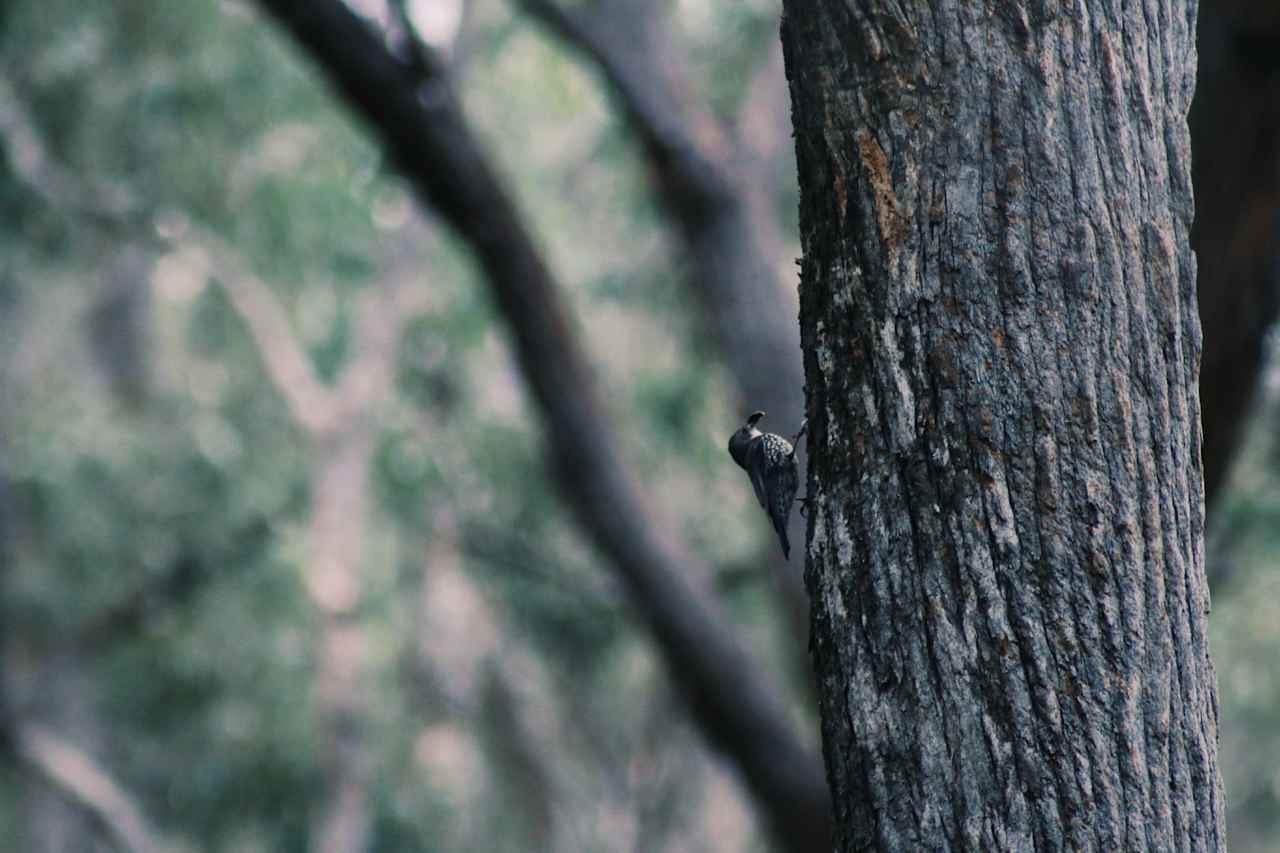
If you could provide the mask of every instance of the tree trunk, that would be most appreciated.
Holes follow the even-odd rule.
[[[1199,411],[1196,386],[1201,344],[1189,234],[1192,212],[1187,114],[1194,81],[1194,2],[1150,0],[1141,5],[1079,0],[1069,4],[1016,0],[984,7],[954,0],[922,2],[787,0],[783,27],[801,186],[802,330],[808,392],[810,520],[807,579],[813,603],[813,651],[840,850],[1222,850],[1224,843],[1214,672],[1207,652]]]

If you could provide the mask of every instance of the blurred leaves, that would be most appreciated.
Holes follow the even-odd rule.
[[[1270,757],[1280,753],[1280,670],[1274,665],[1280,644],[1280,438],[1280,358],[1273,338],[1271,352],[1247,436],[1214,516],[1205,556],[1215,583],[1210,620],[1211,645],[1217,666],[1221,707],[1222,761],[1229,796],[1227,815],[1233,850],[1256,851],[1272,850],[1280,833],[1280,775]]]
[[[17,0],[0,11],[0,67],[36,123],[47,154],[86,186],[124,187],[147,215],[113,223],[44,197],[0,158],[0,317],[4,355],[0,376],[0,465],[15,511],[12,557],[0,601],[9,688],[21,709],[41,707],[50,669],[73,656],[86,674],[80,686],[105,738],[73,730],[162,827],[209,850],[305,850],[319,776],[313,701],[317,626],[304,586],[314,469],[324,452],[298,427],[221,282],[206,271],[190,226],[211,229],[273,290],[316,375],[330,383],[361,353],[356,303],[408,272],[425,297],[397,346],[395,392],[362,414],[376,422],[369,545],[363,552],[361,617],[375,670],[370,739],[377,749],[372,850],[526,850],[550,819],[571,849],[631,849],[629,839],[685,838],[688,849],[716,849],[715,813],[692,808],[707,784],[746,821],[737,793],[675,713],[665,678],[594,553],[569,522],[542,467],[541,436],[468,254],[416,209],[362,131],[335,103],[309,64],[247,3],[200,0],[177,5]],[[650,489],[712,559],[751,559],[766,538],[720,450],[731,406],[712,351],[698,339],[676,265],[649,198],[642,158],[595,78],[501,4],[484,2],[470,10],[460,82],[465,102],[564,280],[575,284],[574,305],[634,458],[648,473]],[[457,515],[456,561],[491,615],[499,638],[478,671],[498,673],[460,715],[422,697],[400,661],[422,654],[447,674],[467,659],[463,650],[415,640],[421,597],[445,532],[439,513]],[[775,5],[711,2],[687,32],[703,49],[706,91],[731,106],[774,30]],[[769,595],[735,596],[750,644],[778,647]],[[0,776],[0,827],[21,827],[31,814],[23,777]],[[561,799],[544,815],[512,768],[544,762]],[[515,718],[541,720],[557,740],[523,751],[511,738]],[[539,665],[492,669],[518,652]],[[625,768],[693,766],[678,776]],[[707,13],[734,19],[720,36]],[[26,838],[0,829],[4,849]]]

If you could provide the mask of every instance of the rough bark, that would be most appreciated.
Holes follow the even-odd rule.
[[[802,332],[808,388],[811,508],[807,566],[825,750],[841,850],[1222,850],[1223,798],[1216,753],[1216,686],[1207,648],[1197,373],[1201,346],[1196,300],[1187,112],[1194,79],[1194,2],[1008,2],[985,8],[956,0],[916,3],[787,0],[783,27],[802,196]]]
[[[549,460],[569,506],[629,591],[640,615],[648,624],[703,733],[736,765],[784,850],[809,851],[824,848],[829,832],[829,801],[816,760],[798,738],[777,701],[775,689],[739,648],[719,611],[683,579],[709,575],[684,546],[659,526],[632,473],[625,467],[611,426],[596,392],[594,378],[558,286],[466,122],[445,77],[436,69],[424,80],[414,62],[396,58],[377,35],[338,0],[260,0],[318,62],[340,94],[378,136],[389,155],[424,202],[436,209],[475,253],[495,303],[510,332],[518,363],[545,424]]]
[[[1200,312],[1205,333],[1201,393],[1204,432],[1203,455],[1206,501],[1211,513],[1241,439],[1265,359],[1266,337],[1280,311],[1280,5],[1272,0],[1209,0],[1202,5],[1198,37],[1199,53],[1198,84],[1190,115],[1196,211],[1192,240],[1198,259]],[[1216,565],[1209,564],[1210,579],[1216,581]]]

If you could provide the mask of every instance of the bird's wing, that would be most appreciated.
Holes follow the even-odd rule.
[[[767,494],[767,487],[764,479],[766,468],[764,436],[762,436],[753,440],[747,452],[747,463],[746,468],[756,496],[761,506],[767,511],[769,510]]]

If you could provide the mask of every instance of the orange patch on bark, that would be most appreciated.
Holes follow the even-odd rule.
[[[873,193],[873,200],[881,239],[891,257],[908,235],[908,226],[893,188],[892,179],[886,154],[873,136],[863,130],[857,134],[856,139],[862,164]]]

